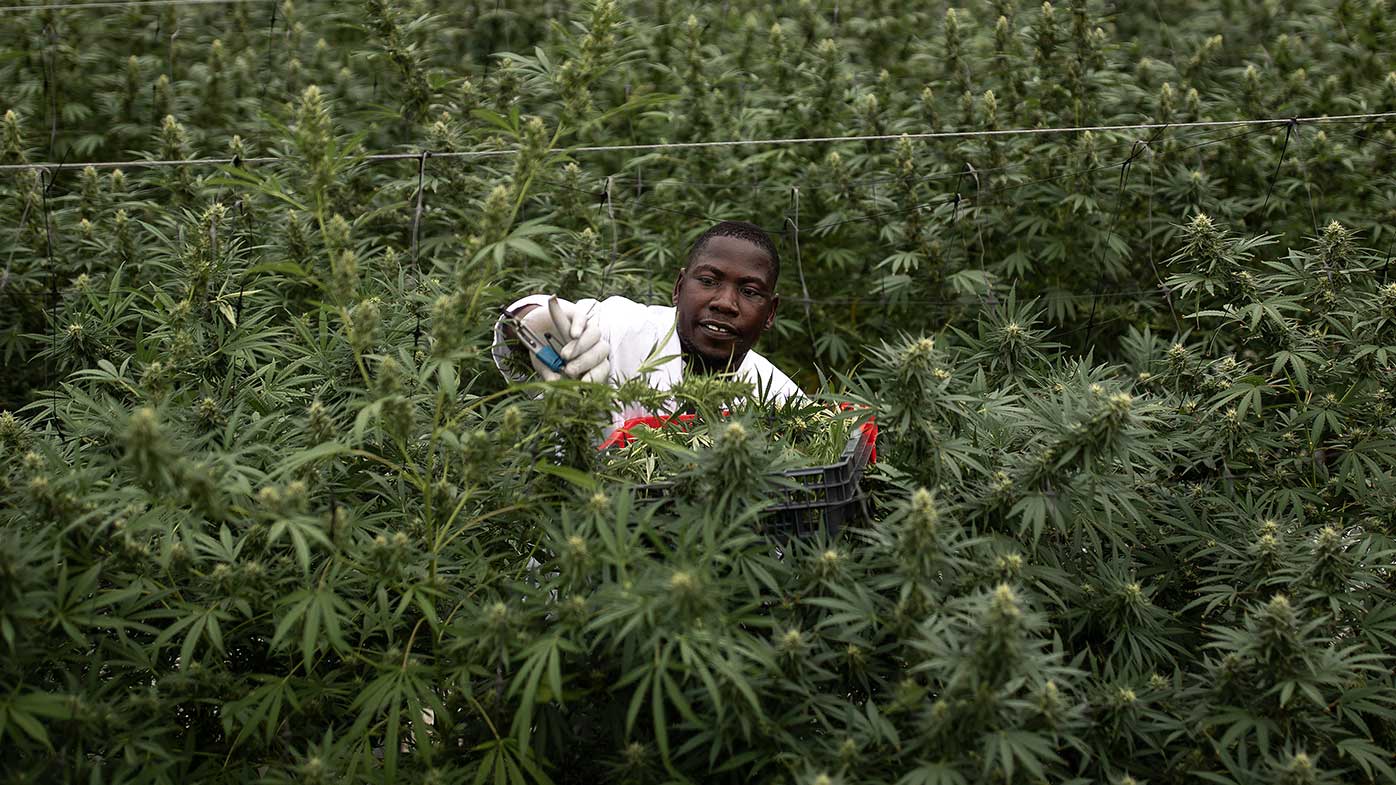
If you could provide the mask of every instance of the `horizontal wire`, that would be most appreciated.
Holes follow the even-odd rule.
[[[956,131],[828,137],[814,137],[664,143],[582,147],[572,148],[570,152],[596,152],[699,148],[751,145],[784,145],[870,141],[893,141],[901,139],[931,139],[962,138],[1106,131],[1145,130],[1172,128],[1231,127],[1249,125],[1275,125],[1295,123],[1332,122],[1396,118],[1396,112],[1345,115],[1235,120],[1225,121],[1197,121],[1181,123],[1150,123],[1115,125],[1004,129],[985,129],[973,131]]]
[[[832,297],[816,298],[792,297],[786,299],[796,303],[836,305],[884,302],[890,304],[919,305],[962,305],[964,300],[909,298],[885,295],[879,298]],[[983,190],[992,196],[997,196],[1002,192],[1045,182],[1064,179],[1119,167],[1122,161],[1072,171],[1052,176]],[[1098,298],[1113,299],[1160,293],[1163,287],[1107,292],[1096,294],[1043,294],[1042,298],[1049,301],[1072,301]],[[658,205],[635,202],[624,202],[617,206],[622,210],[641,211],[659,211],[695,219],[712,220],[711,216],[698,214]],[[1175,154],[1248,136],[1264,131],[1262,127],[1173,149],[1156,155],[1161,156]],[[905,212],[935,205],[940,202],[931,202],[900,209],[875,213],[824,225],[825,229],[847,223],[871,220],[876,217]],[[422,154],[401,153],[378,156],[377,160],[421,160]],[[564,189],[594,196],[595,192],[543,177],[543,181]],[[1031,161],[976,171],[980,174],[1029,166]],[[923,179],[947,179],[952,176],[962,177],[965,173],[928,176]],[[239,162],[264,162],[280,160],[275,158],[243,159]],[[1202,126],[1210,130],[1217,126]]]
[[[1119,167],[1125,162],[1121,161],[1071,171],[1046,177],[979,190],[980,195],[998,196],[1002,192]],[[868,221],[875,218],[932,208],[941,203],[937,201],[920,203],[907,207],[875,212],[830,223],[817,223],[811,227],[811,231],[821,232],[844,224]],[[1157,153],[1158,158],[1233,140],[1263,132],[1266,128],[1257,128]],[[712,216],[702,215],[663,206],[649,204],[643,208],[701,220],[713,220]],[[978,175],[1023,168],[1034,165],[1038,161],[1023,161],[992,168],[976,170],[973,174]],[[574,186],[551,178],[543,177],[543,181],[560,188],[595,197],[601,196],[599,192]],[[923,182],[966,177],[970,172],[961,171],[915,178],[915,182]],[[639,209],[638,202],[620,202],[620,209]],[[854,187],[881,180],[859,179]],[[606,177],[596,178],[598,185],[605,183]],[[818,184],[810,186],[810,190],[818,190]],[[654,183],[683,181],[659,180]],[[985,202],[986,205],[996,205],[1000,202]],[[767,230],[780,233],[783,229]],[[803,182],[799,187],[807,188]],[[1128,140],[1133,144],[1138,140]]]
[[[131,7],[195,5],[216,5],[275,2],[278,0],[110,0],[79,3],[60,3],[26,6],[12,6],[0,7],[0,13],[53,10],[117,9]]]
[[[852,136],[725,140],[569,147],[551,151],[564,155],[607,152],[632,152],[668,149],[685,149],[878,141],[970,138],[1108,131],[1149,130],[1176,128],[1213,128],[1251,126],[1270,126],[1306,123],[1361,122],[1396,118],[1396,112],[1345,115],[1190,122],[1178,123],[1143,123],[1139,124],[932,132],[909,134],[858,135]],[[208,158],[173,160],[137,160],[112,162],[32,163],[0,165],[0,171],[49,170],[95,168],[149,168],[183,166],[257,164],[297,159],[288,157]],[[515,156],[518,149],[499,150],[425,152],[428,157],[471,159]],[[356,160],[362,162],[420,159],[424,152],[411,153],[380,153],[361,156]]]
[[[995,199],[983,202],[980,206],[994,206],[1002,204],[997,198],[1002,192],[1115,168],[1123,162],[1115,162],[1025,181],[977,190],[981,198],[986,195]],[[916,211],[937,206],[940,201],[920,203],[907,207],[876,212],[832,222],[815,224],[811,230],[821,233],[844,224],[870,221],[876,218]],[[619,209],[632,211],[651,210],[703,221],[714,220],[713,216],[652,204],[641,205],[637,202],[618,202]],[[1264,131],[1265,126],[1157,153],[1158,157],[1179,154],[1187,151],[1252,135]],[[542,181],[559,188],[593,197],[600,196],[597,191],[577,187],[549,177],[540,177]],[[974,173],[980,175],[1033,166],[1037,161],[1023,161],[1018,163],[978,170]],[[930,175],[916,179],[921,182],[964,177],[966,172]],[[390,154],[392,160],[421,160],[421,154]],[[260,162],[273,161],[278,159],[259,158],[242,160]],[[854,186],[866,184],[869,180],[859,179]],[[607,178],[599,178],[595,181],[600,186]],[[779,234],[783,228],[767,230]],[[1207,128],[1201,132],[1210,132],[1215,129]],[[654,182],[674,182],[664,180]]]
[[[784,297],[787,301],[803,305],[843,305],[864,304],[944,306],[963,305],[967,300],[931,299],[882,295],[878,297]],[[1086,294],[1050,293],[1041,295],[1041,299],[1050,302],[1123,299],[1146,294],[1166,294],[1165,288],[1161,285],[1145,289],[1123,290]],[[1085,174],[1117,168],[1135,159],[1133,155],[1125,161],[1095,166],[1019,183],[987,189],[988,194],[996,197],[1002,192],[1045,182],[1070,178]],[[1155,153],[1159,158],[1255,135],[1267,129],[1260,127]],[[656,211],[674,214],[698,220],[711,221],[713,217],[653,204],[642,205],[637,201],[620,203],[619,209],[635,212]],[[894,210],[880,212],[823,225],[825,229],[843,224],[871,220],[872,218],[935,206],[940,202],[930,202]],[[592,196],[597,192],[544,177],[543,181],[560,188]],[[999,171],[1030,166],[1033,162],[1023,162],[994,168]],[[952,176],[963,177],[965,172],[916,179],[947,179]],[[1120,318],[1116,317],[1096,324],[1107,324]],[[975,174],[983,174],[991,170],[978,170]],[[614,178],[598,178],[598,183]],[[1065,335],[1083,331],[1079,329]]]
[[[979,206],[1001,206],[1002,202],[999,198],[1003,193],[1017,189],[1080,176],[1086,174],[1114,169],[1123,165],[1126,161],[1119,161],[1111,163],[1099,165],[1017,183],[1008,184],[982,189],[977,189],[980,202]],[[908,207],[892,209],[827,223],[816,223],[811,231],[822,232],[844,224],[862,222],[885,216],[907,213],[938,206],[941,201],[919,203]],[[1161,157],[1165,155],[1179,153],[1248,136],[1266,129],[1254,129],[1156,154]]]
[[[1004,191],[1115,168],[1124,162],[1119,162],[1081,169],[1043,178],[987,189],[988,196],[997,197]],[[709,221],[714,220],[712,216],[651,204],[642,205],[638,201],[619,203],[619,209],[633,212],[658,211],[696,220]],[[918,210],[939,205],[938,201],[918,204],[910,207],[878,212],[821,225],[815,228],[826,230],[848,223],[869,221],[875,218]],[[1253,135],[1266,129],[1256,128],[1250,130],[1173,149],[1156,154],[1161,157]],[[577,187],[543,176],[543,181],[556,187],[596,197],[595,191]],[[861,299],[845,298],[801,299],[796,302],[825,303],[863,302]],[[1032,162],[1022,162],[979,171],[977,175],[993,171],[1001,171],[1028,166]],[[422,159],[420,154],[392,154],[394,160]],[[1057,296],[1050,299],[1088,299],[1096,295]],[[1159,291],[1157,287],[1124,294],[1139,294]],[[935,304],[928,301],[899,299],[898,302]],[[929,176],[924,179],[948,179],[952,174]],[[1002,202],[997,199],[983,203],[987,206],[998,205]],[[1121,293],[1102,293],[1103,297],[1120,297]],[[941,301],[940,304],[953,304],[959,301]],[[777,233],[784,231],[784,227],[770,231]],[[955,177],[962,177],[965,173],[955,173]],[[980,197],[986,192],[980,191]]]
[[[971,298],[978,295],[967,294],[962,298],[931,298],[911,296],[901,297],[894,294],[874,294],[869,296],[859,297],[809,297],[781,295],[782,303],[789,303],[819,305],[939,305],[943,306],[960,305],[975,302]],[[1161,293],[1161,286],[1145,289],[1121,290],[1102,293],[1098,295],[1091,293],[1074,294],[1066,293],[1043,293],[1032,295],[1029,300],[1038,303],[1086,300],[1098,297],[1102,299],[1120,299]]]
[[[957,299],[910,297],[899,297],[894,294],[884,295],[875,295],[860,297],[815,297],[781,296],[781,302],[817,305],[886,304],[897,305],[960,305],[971,302],[970,298],[975,295],[966,294],[964,298]],[[1093,293],[1073,294],[1037,294],[1031,298],[1041,302],[1052,302],[1088,300],[1098,297],[1102,299],[1119,299],[1146,294],[1161,294],[1161,286],[1145,289],[1124,290],[1101,293],[1099,296]]]
[[[1084,174],[1120,167],[1132,160],[1131,157],[1121,161],[1022,182],[1003,185],[987,189],[988,193],[993,196],[997,196],[1000,192],[1009,191],[1024,187],[1068,178]],[[1153,154],[1158,157],[1181,153],[1250,136],[1265,131],[1265,127],[1241,132],[1227,136],[1181,147],[1173,150]],[[999,204],[997,201],[989,204]]]
[[[788,190],[790,185],[782,184],[745,183],[737,179],[725,182],[692,181],[666,176],[654,176],[652,180],[641,176],[629,177],[619,174],[610,176],[615,184],[627,183],[656,187],[681,185],[699,188],[728,188],[736,190],[753,189]],[[977,175],[981,176],[1030,166],[1035,162],[1026,160],[1020,162],[985,168],[975,169],[973,174],[965,170],[908,178],[901,175],[885,175],[853,178],[852,186],[908,181],[918,183]],[[812,190],[843,188],[843,184],[805,181],[798,185],[803,190]],[[1201,128],[1192,131],[1171,135],[1171,139],[1187,138],[1216,130],[1212,128]],[[1135,144],[1139,139],[1121,139],[1104,143],[1103,147],[1116,147]],[[1173,152],[1191,149],[1195,146],[1188,146]]]
[[[1387,143],[1372,137],[1363,134],[1360,129],[1350,133],[1353,137],[1365,142],[1390,150],[1396,151],[1396,146]]]
[[[781,296],[781,300],[788,304],[799,304],[844,306],[850,305],[919,306],[959,306],[973,303],[975,295],[967,294],[961,298],[932,298],[913,296],[899,296],[895,294],[873,294],[868,296],[824,297]],[[1098,295],[1093,293],[1073,294],[1064,292],[1052,293],[1041,293],[1031,296],[1030,301],[1042,305],[1050,302],[1081,301],[1098,298],[1105,300],[1135,298],[1141,295],[1161,294],[1162,287],[1146,288],[1105,292]]]

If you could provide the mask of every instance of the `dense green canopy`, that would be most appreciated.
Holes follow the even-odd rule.
[[[1396,220],[1392,117],[1338,118],[1396,111],[1396,13],[1385,0],[1105,3],[929,2],[498,2],[288,0],[0,11],[0,580],[0,769],[8,781],[93,783],[392,782],[1298,783],[1395,781],[1396,280],[1387,277]],[[700,414],[699,437],[673,450],[671,498],[660,504],[595,449],[617,400],[660,403],[644,386],[506,385],[489,356],[496,309],[522,292],[664,300],[690,239],[719,218],[752,219],[780,236],[784,310],[760,347],[824,403],[877,419],[879,460],[862,481],[869,516],[837,537],[771,538],[765,511],[792,459],[782,439],[815,414],[738,406],[739,384],[696,376],[674,393]],[[899,138],[901,134],[1019,129],[1035,133]],[[844,137],[880,139],[680,146],[675,144]]]

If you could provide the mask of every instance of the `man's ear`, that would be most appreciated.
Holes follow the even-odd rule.
[[[671,296],[671,305],[676,306],[679,298],[679,290],[684,279],[686,268],[681,268],[678,273],[675,280]]]
[[[764,332],[768,330],[773,326],[780,303],[780,296],[776,294],[771,297],[770,310],[762,328]]]

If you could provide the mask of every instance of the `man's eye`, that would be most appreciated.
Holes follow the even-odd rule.
[[[709,276],[701,276],[697,278],[699,283],[705,286],[711,286],[715,284],[715,279]]]
[[[744,296],[755,299],[763,296],[761,291],[749,287],[742,290]]]

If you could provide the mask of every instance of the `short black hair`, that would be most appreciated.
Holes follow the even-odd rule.
[[[779,280],[781,266],[779,254],[775,244],[768,232],[758,225],[750,222],[729,220],[719,222],[705,231],[696,238],[687,256],[686,264],[691,265],[704,250],[708,241],[715,237],[731,237],[751,242],[766,252],[770,260],[773,274],[773,283]]]

